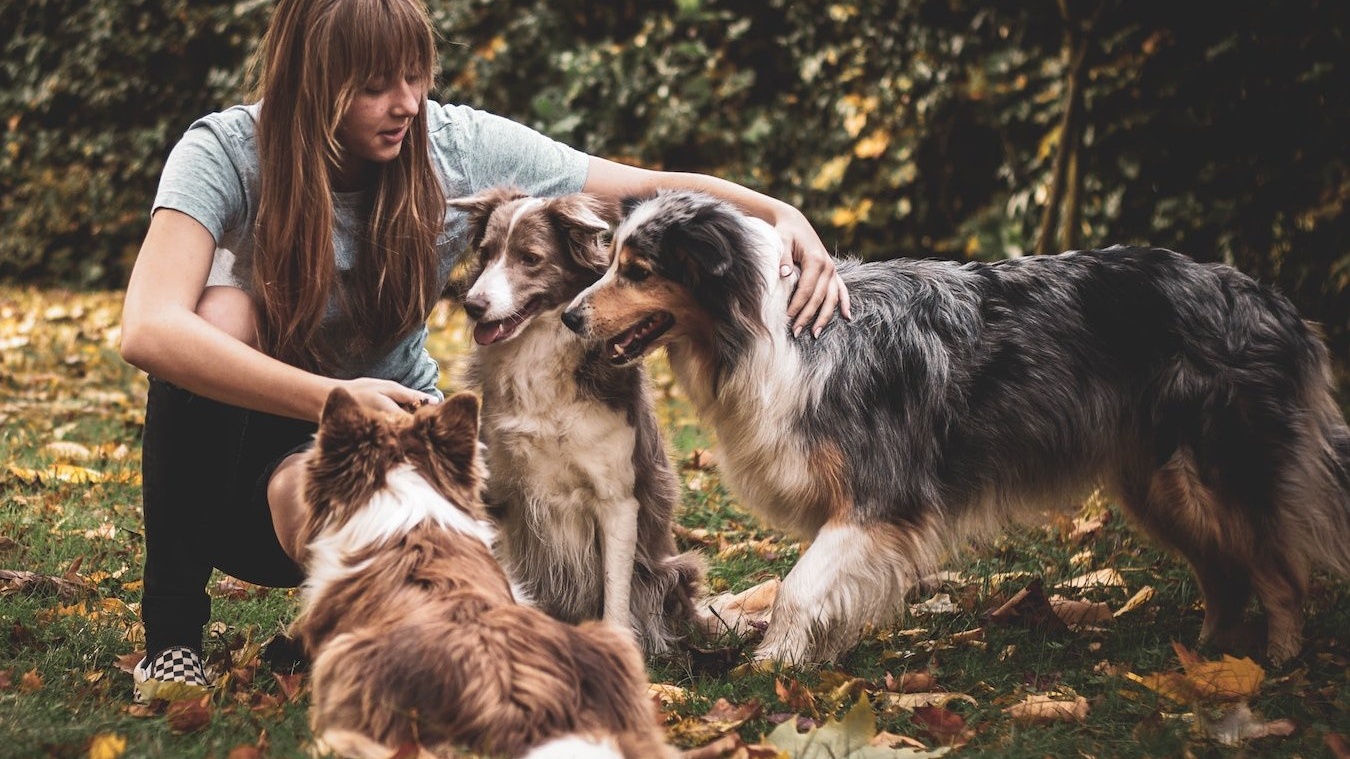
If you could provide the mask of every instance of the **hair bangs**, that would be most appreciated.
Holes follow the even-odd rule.
[[[328,58],[342,66],[343,70],[334,72],[336,81],[341,82],[342,94],[349,94],[371,81],[394,77],[414,76],[424,78],[429,89],[436,72],[437,62],[434,33],[426,17],[411,3],[394,0],[355,0],[336,4],[332,20],[335,33],[330,42],[335,48]]]

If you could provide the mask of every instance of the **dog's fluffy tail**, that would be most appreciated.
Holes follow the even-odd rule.
[[[640,563],[636,568],[631,603],[633,620],[639,627],[636,631],[646,654],[660,654],[666,652],[679,640],[693,630],[706,572],[706,563],[701,555],[695,551],[662,558],[654,567]]]

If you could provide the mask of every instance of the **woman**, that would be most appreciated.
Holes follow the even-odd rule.
[[[614,197],[644,195],[666,187],[701,188],[773,223],[785,239],[784,275],[795,258],[802,276],[789,308],[796,329],[823,327],[837,308],[848,318],[847,294],[824,247],[801,213],[784,203],[710,176],[648,171],[585,155],[515,123],[474,110],[427,101],[436,61],[434,34],[421,0],[280,0],[262,43],[256,102],[203,118],[192,125],[166,161],[149,228],[125,293],[122,357],[151,375],[143,447],[146,556],[142,610],[148,654],[136,670],[138,700],[143,680],[207,683],[200,656],[202,628],[210,612],[205,586],[213,567],[257,584],[294,587],[302,578],[292,556],[302,515],[297,464],[330,389],[342,385],[369,407],[396,411],[439,400],[437,366],[425,350],[426,319],[466,241],[461,213],[447,211],[446,200],[507,183],[539,196],[581,191]]]

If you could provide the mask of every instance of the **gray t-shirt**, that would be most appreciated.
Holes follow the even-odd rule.
[[[167,159],[152,209],[171,208],[195,218],[214,236],[217,246],[208,285],[234,286],[252,292],[253,227],[258,206],[259,164],[255,135],[258,104],[232,107],[194,121]],[[532,195],[549,196],[579,191],[586,181],[587,155],[517,123],[465,106],[426,102],[431,154],[447,198],[465,197],[497,185],[513,185]],[[414,389],[435,394],[439,367],[425,349],[427,330],[424,326],[397,343],[387,355],[368,366],[344,367],[343,378],[362,376],[393,380]],[[362,193],[335,193],[334,247],[339,270],[350,269],[359,250],[358,236],[366,227]],[[441,281],[447,278],[467,245],[466,214],[447,208],[444,229],[438,240]],[[350,326],[326,324],[335,334],[354,334]],[[328,314],[336,323],[341,313],[334,305]]]

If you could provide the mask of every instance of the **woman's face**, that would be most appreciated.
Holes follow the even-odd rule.
[[[339,125],[337,137],[355,165],[343,166],[343,173],[351,173],[367,162],[386,163],[398,157],[412,120],[419,112],[427,93],[425,79],[419,76],[411,75],[403,77],[386,77],[370,80],[356,94]]]

